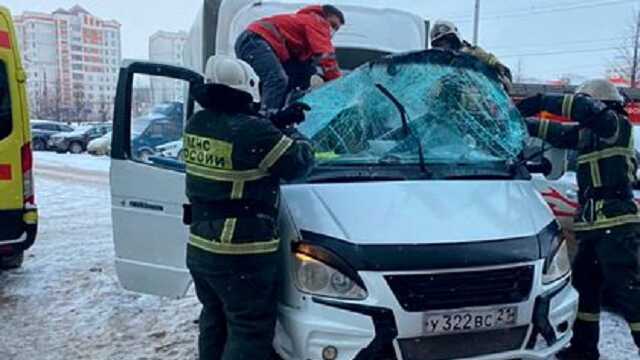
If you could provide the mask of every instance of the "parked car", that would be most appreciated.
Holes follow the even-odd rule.
[[[432,50],[391,56],[371,63],[308,94],[301,100],[313,107],[300,129],[316,145],[318,162],[308,179],[283,186],[280,210],[282,285],[274,347],[285,360],[321,359],[324,354],[337,352],[342,359],[547,359],[569,343],[577,310],[577,294],[570,282],[570,267],[565,243],[553,214],[535,188],[527,167],[521,160],[525,133],[524,123],[492,72],[468,55]],[[185,201],[184,165],[177,161],[172,169],[164,159],[159,166],[135,160],[125,142],[130,138],[131,118],[125,112],[131,93],[117,94],[111,168],[111,186],[116,268],[121,285],[130,290],[174,297],[184,296],[191,282],[184,260],[188,229],[182,223],[182,205]],[[171,66],[153,63],[132,62],[121,68],[119,89],[125,92],[135,75],[148,74],[189,82],[193,87],[203,81],[197,73]],[[347,13],[360,14],[367,23],[387,21],[387,11],[376,13],[369,8],[345,7]],[[248,13],[256,7],[239,7],[238,13],[220,14],[220,18],[252,20]],[[459,86],[469,86],[474,95],[458,100]],[[552,161],[552,173],[562,173],[565,163]],[[283,11],[265,1],[259,11]],[[207,167],[202,170],[218,174],[222,169]],[[186,158],[207,158],[205,151]],[[234,33],[217,39],[235,39]],[[244,178],[229,174],[230,181]]]
[[[32,144],[33,150],[38,151],[49,150],[48,142],[51,135],[64,132],[70,132],[74,131],[74,128],[66,124],[54,121],[44,120],[31,120]]]
[[[112,137],[112,132],[108,132],[108,133],[99,138],[93,140],[88,143],[87,148],[87,152],[92,155],[96,155],[98,156],[102,155],[106,155],[110,154]]]
[[[22,265],[25,251],[32,246],[36,238],[38,218],[34,192],[33,159],[26,87],[18,42],[10,11],[4,7],[0,7],[0,31],[4,40],[0,42],[0,270],[16,268]]]
[[[160,145],[155,148],[157,154],[162,157],[179,160],[180,161],[184,161],[183,140],[174,141],[164,144]]]
[[[148,115],[135,119],[132,123],[132,140],[131,145],[134,157],[148,163],[150,157],[157,154],[156,146],[160,145],[180,139],[182,135],[183,123],[183,102],[168,102],[154,106]]]
[[[52,135],[49,140],[48,145],[50,148],[60,153],[70,152],[76,154],[81,153],[85,151],[89,142],[102,136],[111,131],[112,125],[109,123],[100,123],[98,124],[92,124],[82,125],[71,132],[60,133]]]

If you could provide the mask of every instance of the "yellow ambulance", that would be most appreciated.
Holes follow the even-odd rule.
[[[0,6],[0,270],[21,267],[24,251],[33,245],[37,230],[37,210],[35,202],[33,178],[33,161],[26,89],[26,74],[22,66],[15,29],[8,9]]]

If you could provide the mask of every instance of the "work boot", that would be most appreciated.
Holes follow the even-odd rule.
[[[601,360],[599,352],[587,351],[579,349],[572,347],[568,347],[559,352],[556,356],[557,360]]]

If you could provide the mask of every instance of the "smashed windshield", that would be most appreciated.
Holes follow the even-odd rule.
[[[385,163],[414,164],[418,163],[420,143],[424,149],[426,163],[466,163],[513,160],[523,151],[526,130],[521,116],[491,71],[472,57],[435,50],[430,50],[384,58],[362,66],[345,77],[307,95],[302,100],[313,108],[299,129],[314,142],[319,164],[349,165]],[[407,127],[403,123],[401,113],[394,99],[406,109]]]

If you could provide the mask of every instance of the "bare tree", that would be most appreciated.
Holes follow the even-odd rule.
[[[628,79],[632,88],[636,88],[640,79],[640,68],[639,64],[640,60],[640,11],[634,11],[633,19],[629,24],[625,32],[624,40],[620,47],[618,56],[616,61],[612,64],[610,72],[625,79]]]
[[[78,91],[74,93],[74,106],[75,120],[79,122],[83,122],[87,120],[83,118],[85,114],[85,109],[87,105],[84,92]]]
[[[514,78],[514,82],[517,83],[522,83],[524,79],[523,64],[522,58],[518,58],[518,62],[517,62],[515,74]]]

